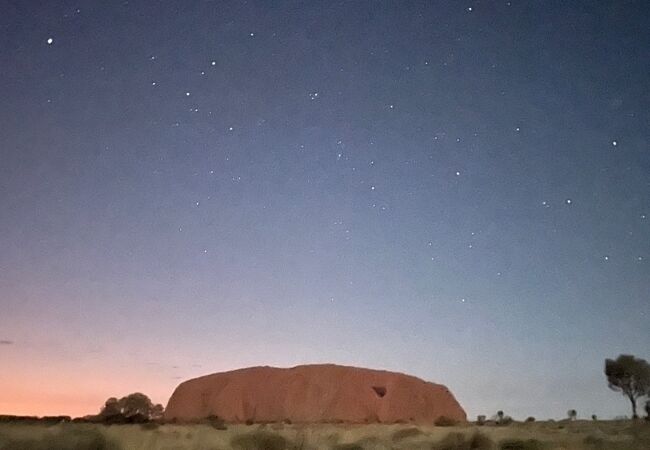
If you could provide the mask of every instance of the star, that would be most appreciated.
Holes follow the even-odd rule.
[[[48,38],[46,42],[47,42],[48,45],[52,45],[53,43],[53,38],[49,37],[51,38]]]
[[[572,204],[572,200],[569,198],[565,200],[565,202],[567,205],[571,205]]]
[[[614,147],[618,145],[618,142],[615,140],[612,141],[612,146],[614,146]]]

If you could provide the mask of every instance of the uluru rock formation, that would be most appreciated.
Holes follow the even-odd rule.
[[[232,423],[251,422],[334,423],[338,422],[357,423],[384,423],[407,422],[432,424],[441,415],[460,421],[466,421],[466,413],[446,387],[411,376],[399,373],[327,364],[319,365],[306,365],[290,368],[254,367],[203,376],[183,382],[174,391],[168,403],[165,413],[165,420],[192,421],[213,415]]]

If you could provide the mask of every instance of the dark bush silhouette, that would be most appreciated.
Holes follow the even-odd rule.
[[[627,355],[621,354],[616,360],[608,359],[605,360],[605,373],[610,389],[620,392],[630,400],[633,420],[638,418],[637,409],[637,399],[646,395],[650,390],[650,366],[645,360],[637,358],[632,355]]]
[[[526,424],[527,423],[531,423],[536,421],[535,417],[530,416],[525,419]]]
[[[72,420],[70,416],[60,415],[62,416],[45,416],[40,419],[41,422],[44,422],[48,424],[56,424],[60,423],[69,422]]]
[[[209,415],[205,420],[206,423],[214,428],[218,430],[227,430],[227,425],[226,427],[225,421],[216,415]]]
[[[440,416],[434,421],[434,425],[443,427],[446,426],[454,426],[458,424],[458,421],[455,420],[446,416]]]
[[[159,404],[153,404],[149,397],[141,393],[133,393],[119,399],[112,397],[107,400],[96,418],[97,421],[110,424],[127,423],[144,423],[153,420],[160,420],[165,409]]]
[[[480,426],[484,425],[486,421],[486,416],[484,415],[478,415],[477,418],[476,424]]]
[[[576,420],[577,416],[577,412],[575,409],[571,409],[567,411],[567,415],[569,419],[573,421]]]
[[[593,414],[591,417],[593,421],[597,421],[597,415]]]
[[[6,415],[0,415],[0,423],[23,422],[38,422],[39,418],[36,416],[28,416]]]

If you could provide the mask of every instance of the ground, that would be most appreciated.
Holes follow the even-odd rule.
[[[153,450],[199,450],[236,449],[245,450],[316,449],[349,450],[372,449],[394,449],[469,450],[506,449],[510,450],[557,449],[650,449],[650,423],[625,421],[565,421],[557,422],[516,423],[506,426],[477,426],[472,424],[448,427],[401,425],[314,425],[280,424],[228,425],[226,430],[207,425],[103,425],[68,423],[58,425],[5,423],[0,424],[0,450],[6,450],[130,450],[134,449]]]

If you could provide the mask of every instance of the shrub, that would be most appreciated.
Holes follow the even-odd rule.
[[[486,435],[477,432],[470,436],[465,435],[461,433],[451,433],[446,436],[439,442],[433,445],[432,450],[490,450],[494,448],[494,442]]]
[[[145,395],[141,393],[133,393],[119,399],[114,397],[108,398],[97,417],[101,421],[106,421],[109,423],[142,423],[149,420],[162,418],[164,410],[162,404],[155,404]],[[131,421],[123,422],[120,416],[128,418],[135,416],[139,417],[136,421]],[[140,417],[146,418],[143,422]]]
[[[140,427],[143,430],[155,430],[159,428],[160,424],[156,422],[147,422],[141,424]]]
[[[450,418],[446,416],[439,416],[433,423],[437,426],[454,426],[458,424],[458,421],[454,419]]]
[[[506,426],[511,424],[514,420],[513,418],[509,416],[506,416],[502,418],[497,422],[499,426],[500,425]]]
[[[526,440],[520,439],[506,439],[508,440],[501,441],[499,445],[499,450],[541,450],[544,448],[543,444],[539,441],[535,439],[530,439]]]
[[[216,415],[209,415],[205,420],[206,423],[214,428],[218,430],[227,430],[227,425],[226,427],[225,421]]]
[[[494,448],[494,443],[487,435],[476,432],[471,438],[469,442],[470,444],[470,449],[475,450],[488,450]]]
[[[66,416],[62,415],[63,416],[45,416],[40,419],[40,421],[45,423],[48,424],[52,424],[52,425],[61,423],[65,422],[69,422],[72,420],[70,416]]]
[[[254,431],[256,432],[247,433],[235,436],[231,439],[231,444],[233,448],[241,450],[284,450],[288,448],[290,444],[288,440],[282,436],[273,432],[263,431]]]
[[[45,434],[39,439],[9,439],[0,441],[0,450],[50,450],[54,449],[77,450],[121,450],[119,445],[108,439],[98,429],[88,429],[80,430],[66,429],[68,430]]]
[[[396,441],[404,439],[422,434],[422,432],[419,428],[415,427],[410,427],[412,428],[406,428],[395,431],[392,436],[392,441]]]
[[[535,417],[530,416],[525,419],[526,424],[527,423],[531,423],[536,421]]]
[[[477,422],[476,420],[477,425],[481,426],[485,424],[486,420],[486,416],[484,415],[478,415],[477,418]]]
[[[364,448],[362,445],[355,443],[348,443],[344,444],[337,444],[332,447],[332,450],[364,450]]]
[[[0,422],[6,423],[19,422],[24,422],[22,423],[29,422],[36,422],[39,420],[38,417],[34,416],[25,416],[5,415],[0,415]]]
[[[598,420],[597,415],[593,414],[591,417],[593,421],[597,421]]]
[[[598,449],[598,450],[606,448],[605,444],[605,440],[602,438],[591,435],[589,435],[584,438],[583,443],[587,448],[594,449]]]

